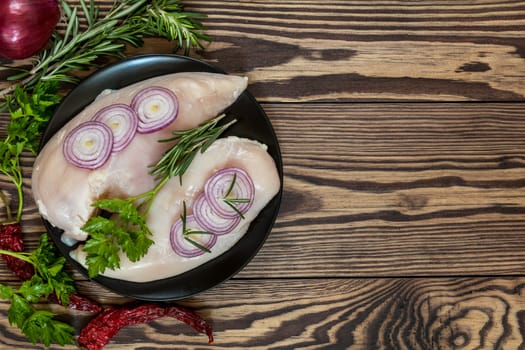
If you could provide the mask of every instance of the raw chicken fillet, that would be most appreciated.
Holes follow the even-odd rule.
[[[155,186],[155,179],[149,173],[149,166],[157,162],[170,144],[156,142],[171,136],[172,131],[189,129],[217,116],[235,101],[246,88],[247,80],[241,77],[208,73],[178,73],[151,79],[114,91],[102,94],[51,138],[35,161],[32,179],[33,193],[41,215],[53,225],[63,230],[62,240],[69,245],[88,238],[82,227],[95,213],[91,203],[103,198],[128,198],[147,192]],[[173,276],[194,268],[216,257],[231,248],[247,231],[251,223],[280,189],[280,180],[277,168],[265,145],[253,140],[231,136],[216,140],[204,153],[198,153],[183,176],[170,179],[158,193],[149,211],[147,224],[152,233],[153,244],[146,255],[137,262],[131,262],[121,253],[120,268],[105,271],[104,275],[134,282],[145,282]],[[82,169],[71,164],[66,160],[62,149],[65,138],[69,132],[81,123],[90,120],[97,111],[106,106],[118,103],[128,104],[137,92],[147,86],[158,86],[170,89],[177,97],[179,108],[178,117],[167,128],[148,134],[137,134],[125,149],[117,153],[113,153],[103,166],[94,170]],[[243,169],[252,180],[255,192],[253,202],[233,231],[218,237],[210,252],[189,258],[180,256],[174,251],[170,242],[170,228],[182,215],[184,205],[191,210],[194,201],[203,191],[206,181],[219,170],[234,167]],[[85,265],[86,255],[81,244],[70,253],[74,259]]]

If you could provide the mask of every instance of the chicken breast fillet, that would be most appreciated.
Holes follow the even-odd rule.
[[[152,204],[147,220],[147,224],[153,234],[152,238],[154,242],[145,257],[134,263],[128,260],[125,255],[121,254],[120,268],[115,270],[106,270],[104,275],[110,277],[136,282],[145,282],[170,277],[192,269],[218,256],[231,248],[247,231],[250,224],[259,213],[278,192],[280,188],[280,180],[277,168],[273,159],[268,153],[264,144],[251,140],[232,136],[216,140],[204,153],[198,153],[180,181],[178,177],[172,179],[160,190]],[[211,252],[194,257],[182,257],[173,250],[170,243],[170,230],[172,226],[180,217],[183,211],[183,202],[187,209],[187,215],[192,215],[191,208],[196,198],[202,192],[206,182],[213,174],[220,170],[233,167],[242,169],[247,172],[253,182],[255,191],[253,204],[236,227],[229,233],[218,236],[215,245],[211,248]],[[71,256],[84,265],[86,256],[80,247],[71,252]]]
[[[218,115],[234,102],[245,89],[247,85],[247,78],[211,73],[177,73],[154,78],[117,90],[102,94],[67,124],[49,140],[36,159],[32,176],[32,191],[41,215],[53,225],[65,231],[61,239],[67,243],[86,240],[87,234],[80,229],[93,214],[94,208],[90,205],[99,198],[118,197],[130,197],[150,190],[154,185],[154,179],[149,174],[148,166],[158,161],[168,145],[157,143],[159,139],[167,138],[172,131],[192,128]],[[70,164],[65,158],[62,150],[65,137],[78,125],[93,118],[94,114],[102,108],[117,103],[129,104],[134,94],[148,86],[159,86],[169,89],[175,93],[179,105],[178,116],[170,125],[159,131],[149,134],[136,134],[133,140],[124,150],[113,154],[103,166],[95,170],[82,169]]]

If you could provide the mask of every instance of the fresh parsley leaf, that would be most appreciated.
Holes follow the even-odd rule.
[[[41,310],[37,311],[33,310],[32,314],[26,319],[21,329],[23,332],[33,344],[40,342],[46,346],[50,346],[51,343],[56,343],[60,345],[73,344],[74,340],[72,336],[74,329],[73,327],[65,323],[59,321],[55,319],[55,314],[49,311]]]
[[[0,298],[3,299],[9,299],[14,295],[15,291],[11,286],[0,284]]]
[[[20,158],[24,150],[29,151],[35,154],[39,146],[40,138],[52,115],[55,107],[60,102],[61,98],[58,94],[58,82],[38,82],[33,89],[31,93],[20,87],[15,88],[12,96],[6,96],[5,103],[12,119],[7,126],[7,137],[0,141],[0,172],[6,175],[13,183],[16,186],[18,198],[18,207],[16,217],[16,221],[20,221],[23,207],[23,192],[22,190],[23,180],[20,163]]]
[[[15,88],[13,95],[7,97],[6,102],[11,118],[11,120],[7,127],[7,134],[9,139],[16,143],[23,143],[26,149],[33,153],[37,152],[41,136],[53,114],[55,108],[61,100],[62,96],[58,95],[58,82],[48,81],[39,81],[30,93],[19,86]]]
[[[14,295],[19,295],[29,302],[36,302],[43,296],[47,297],[50,293],[55,293],[63,305],[69,304],[69,295],[76,292],[74,285],[74,281],[70,274],[65,270],[65,258],[59,254],[58,250],[54,244],[50,241],[47,234],[43,234],[40,239],[38,247],[30,253],[0,250],[0,254],[5,254],[19,258],[32,264],[35,269],[35,273],[30,280],[24,281],[18,290],[14,291],[5,286],[0,285],[0,298],[8,299]]]
[[[65,269],[66,259],[59,253],[57,248],[50,240],[48,235],[45,234],[40,236],[39,246],[32,252],[32,259],[38,262],[35,266],[37,273],[49,286],[51,291],[54,292],[63,305],[67,305],[69,302],[69,296],[71,293],[75,293],[74,281],[70,274]]]
[[[36,310],[27,299],[17,294],[13,294],[11,301],[11,305],[8,310],[8,320],[11,325],[16,325],[32,343],[42,342],[45,346],[49,346],[52,342],[62,345],[74,343],[74,327],[55,319],[55,314],[49,311],[41,310]]]
[[[22,296],[18,294],[13,294],[11,300],[11,304],[8,310],[8,320],[11,325],[15,325],[19,328],[22,329],[25,322],[33,312],[33,308],[29,302]]]
[[[87,254],[86,260],[86,264],[88,268],[88,273],[91,278],[95,277],[99,274],[104,272],[106,268],[111,269],[116,269],[120,267],[120,256],[119,258],[120,247],[115,244],[114,237],[111,236],[111,232],[108,236],[104,231],[94,231],[90,229],[91,224],[91,220],[95,220],[100,221],[105,220],[110,221],[104,218],[95,217],[89,221],[83,229],[90,234],[90,238],[86,242],[83,249]],[[105,225],[101,225],[98,227],[108,227]]]
[[[0,284],[0,298],[12,301],[7,313],[9,323],[18,327],[33,343],[41,342],[48,347],[52,342],[62,345],[74,343],[74,328],[55,319],[55,314],[49,311],[37,310],[31,305],[54,292],[64,306],[68,304],[70,293],[75,293],[74,283],[72,278],[65,269],[65,259],[59,254],[57,249],[46,234],[42,234],[38,247],[30,253],[0,250],[0,254],[7,254],[24,260],[32,264],[35,269],[35,273],[30,280],[24,281],[18,289]]]
[[[133,199],[104,199],[92,204],[96,207],[107,212],[112,213],[112,219],[100,216],[96,216],[92,218],[83,226],[83,230],[91,236],[86,242],[83,249],[87,254],[86,261],[89,276],[94,277],[99,274],[104,272],[106,268],[115,269],[120,267],[120,258],[119,253],[123,252],[131,262],[136,262],[146,254],[153,241],[147,237],[152,234],[151,233],[145,222],[145,218],[140,213],[138,208],[133,205]]]
[[[18,293],[22,295],[28,302],[35,303],[39,301],[42,296],[47,296],[51,293],[53,289],[51,285],[47,283],[39,276],[36,273],[30,280],[23,282],[19,289],[18,288]]]

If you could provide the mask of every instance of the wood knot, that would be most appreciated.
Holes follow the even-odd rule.
[[[491,69],[490,65],[486,63],[477,61],[475,62],[469,62],[464,64],[455,70],[456,73],[465,72],[483,72],[490,71]]]
[[[510,326],[504,322],[508,315],[505,314],[508,307],[505,301],[496,297],[478,296],[470,296],[462,299],[454,300],[434,300],[433,303],[437,303],[436,308],[432,310],[427,310],[431,313],[425,316],[428,320],[426,332],[430,337],[429,341],[441,349],[482,348],[484,344],[495,344],[505,335],[506,329]]]
[[[420,195],[416,195],[400,194],[399,196],[399,200],[398,205],[403,208],[405,208],[411,210],[419,210],[425,207],[425,206],[428,202],[428,198],[424,196]]]

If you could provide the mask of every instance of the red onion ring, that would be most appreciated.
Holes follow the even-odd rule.
[[[178,219],[172,226],[170,232],[170,240],[171,246],[174,252],[183,257],[192,258],[204,254],[205,251],[193,245],[184,239],[184,236],[182,231],[183,225],[182,219]],[[216,243],[218,237],[214,234],[189,234],[190,238],[209,249]],[[187,215],[185,221],[186,228],[204,232],[203,228],[199,227],[193,215]]]
[[[64,156],[68,162],[80,168],[91,169],[97,169],[105,164],[111,154],[113,145],[113,134],[110,128],[104,123],[96,121],[88,121],[79,125],[70,132],[66,137],[63,144],[63,152]]]
[[[152,86],[154,87],[148,87],[138,92],[133,98],[131,102],[131,107],[137,114],[139,120],[137,132],[141,133],[151,133],[164,128],[173,122],[176,118],[178,114],[178,101],[176,96],[171,90],[161,87]]]
[[[252,180],[246,171],[240,168],[231,167],[219,170],[209,178],[205,185],[204,193],[210,205],[217,214],[224,218],[229,218],[238,217],[239,213],[229,206],[224,200],[233,179],[235,173],[235,182],[232,191],[228,197],[240,199],[248,199],[249,201],[245,203],[238,203],[235,206],[242,215],[247,212],[253,203],[255,192],[255,188]]]
[[[226,218],[222,217],[215,212],[207,200],[207,198],[203,192],[196,199],[193,205],[193,216],[200,227],[209,232],[212,232],[217,235],[221,235],[229,233],[238,225],[241,219],[238,215],[231,218]]]
[[[113,152],[118,152],[124,149],[132,140],[136,132],[138,125],[138,119],[134,110],[130,107],[124,104],[113,104],[103,108],[96,113],[92,120],[101,122],[109,126],[113,134],[114,141],[113,146]]]

